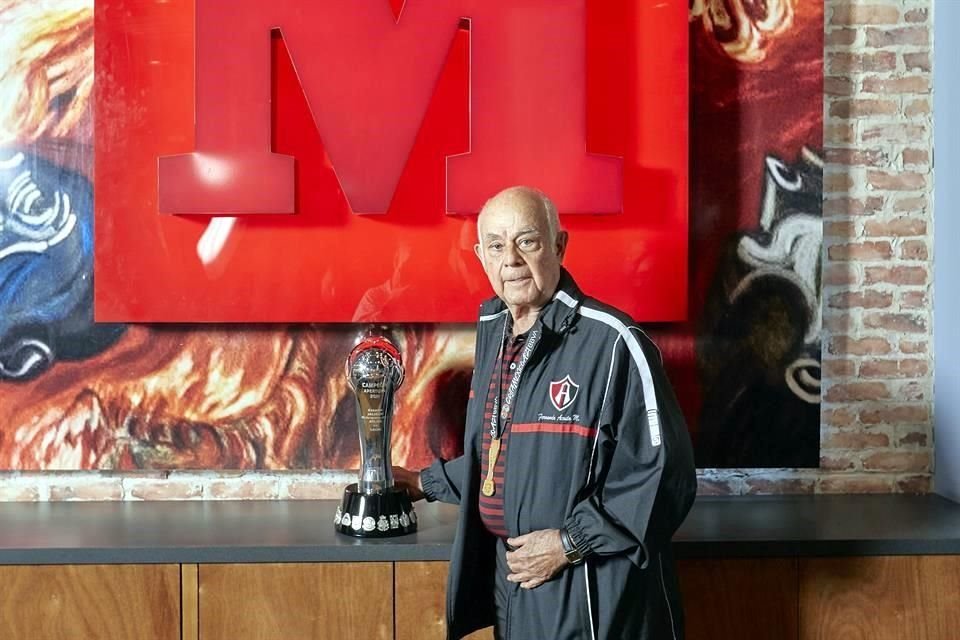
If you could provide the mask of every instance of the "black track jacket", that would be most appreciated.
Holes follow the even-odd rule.
[[[688,431],[666,375],[657,348],[626,315],[583,294],[564,269],[557,291],[536,321],[542,335],[523,374],[515,400],[504,480],[505,525],[511,536],[565,526],[587,561],[568,568],[536,589],[526,590],[511,582],[507,618],[508,640],[622,639],[679,640],[683,637],[683,616],[669,540],[690,510],[696,491],[695,469]],[[481,305],[463,456],[449,461],[439,460],[420,473],[427,498],[461,505],[452,555],[447,592],[448,637],[458,639],[477,629],[494,624],[495,539],[487,532],[479,517],[480,460],[485,400],[509,313],[501,300],[494,298]]]

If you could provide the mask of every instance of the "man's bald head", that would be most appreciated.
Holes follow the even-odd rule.
[[[540,190],[526,186],[514,186],[503,190],[489,199],[481,209],[477,222],[478,238],[479,238],[482,218],[491,211],[497,209],[510,209],[516,211],[536,211],[543,217],[550,234],[550,242],[554,243],[560,230],[560,224],[557,208],[550,198]]]
[[[567,233],[560,230],[556,207],[544,193],[529,187],[512,187],[497,194],[485,204],[478,217],[478,241],[475,251],[495,292],[507,305],[514,319],[514,329],[527,325],[552,296],[558,285],[567,244]]]

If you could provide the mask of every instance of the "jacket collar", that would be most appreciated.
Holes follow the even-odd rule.
[[[540,312],[537,321],[546,331],[551,331],[555,333],[562,333],[574,323],[577,313],[577,309],[583,301],[585,296],[569,273],[565,268],[561,268],[560,279],[556,290],[551,299]],[[507,308],[504,302],[498,297],[493,297],[484,302],[480,307],[480,316],[491,316],[504,312]]]

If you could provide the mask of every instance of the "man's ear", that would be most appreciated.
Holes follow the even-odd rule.
[[[481,262],[482,265],[484,263],[482,249],[481,245],[478,243],[474,245],[474,250],[475,254],[480,262]]]
[[[556,240],[556,252],[561,263],[564,258],[567,249],[569,238],[568,232],[564,231],[559,231]]]

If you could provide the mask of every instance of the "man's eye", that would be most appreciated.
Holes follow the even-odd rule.
[[[501,243],[493,243],[488,246],[489,251],[495,251],[497,252],[502,250],[503,246]]]

